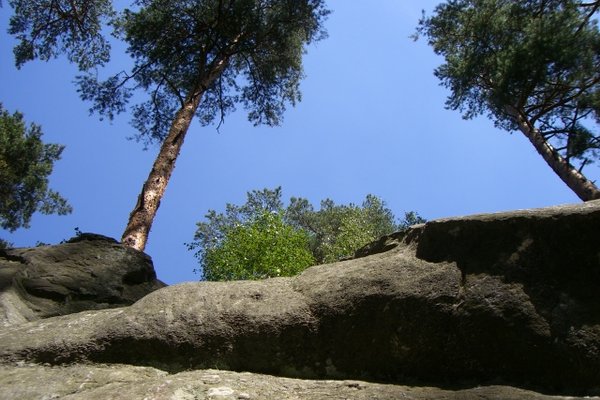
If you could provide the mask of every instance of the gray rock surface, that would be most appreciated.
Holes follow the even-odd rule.
[[[153,368],[122,365],[84,365],[65,367],[24,366],[17,367],[0,367],[0,400],[35,400],[40,399],[97,400],[264,400],[395,400],[399,399],[412,400],[567,400],[575,398],[544,395],[530,391],[503,386],[491,386],[452,390],[433,387],[414,387],[371,383],[360,381],[302,380],[247,373],[240,373],[218,370],[201,370],[170,374]]]
[[[597,232],[600,225],[600,201],[578,205],[440,220],[413,227],[408,232],[391,236],[359,252],[356,259],[310,268],[297,277],[250,282],[208,283],[187,283],[156,290],[129,307],[77,313],[17,325],[0,330],[0,359],[6,367],[0,376],[21,375],[14,363],[46,363],[51,365],[81,363],[126,364],[157,368],[175,374],[163,379],[203,372],[181,372],[213,368],[306,378],[357,379],[403,384],[456,385],[506,384],[534,388],[545,393],[598,394],[600,383],[600,243]],[[450,391],[435,398],[545,398],[541,397],[509,397],[497,386],[463,392]],[[337,398],[362,398],[342,392],[343,383],[337,382],[330,388],[341,391]],[[239,384],[229,398],[245,388],[243,375],[233,375]],[[211,398],[207,391],[197,395],[181,392],[181,398]],[[140,372],[139,380],[158,372],[151,369],[127,370]],[[321,398],[318,386],[310,395],[278,398]],[[403,398],[384,391],[380,398]],[[61,369],[43,369],[48,373],[60,373]],[[515,390],[510,396],[526,393]]]
[[[6,250],[0,253],[0,326],[9,326],[53,316],[68,314],[85,310],[111,308],[129,305],[151,292],[166,285],[157,280],[151,259],[145,254],[120,245],[113,239],[93,234],[82,234],[60,245]]]

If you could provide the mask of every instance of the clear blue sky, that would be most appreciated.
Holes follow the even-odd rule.
[[[281,128],[252,127],[242,110],[228,117],[220,130],[193,124],[153,226],[146,252],[153,258],[159,278],[170,284],[199,278],[193,272],[197,262],[183,244],[192,240],[196,224],[209,209],[222,210],[227,202],[242,204],[247,191],[282,185],[286,201],[291,196],[306,197],[315,204],[328,197],[339,203],[360,203],[368,193],[379,195],[398,216],[411,209],[428,219],[579,202],[576,196],[560,181],[521,134],[499,131],[486,117],[465,122],[458,113],[443,109],[447,94],[432,73],[441,62],[423,40],[414,43],[411,38],[422,10],[431,11],[438,0],[329,0],[333,12],[326,24],[330,37],[310,48],[305,58],[306,79],[302,82],[303,102],[288,110]],[[5,32],[11,10],[6,3],[0,10],[0,100],[9,111],[21,110],[27,121],[42,125],[45,141],[67,145],[51,179],[51,185],[70,201],[75,210],[69,217],[34,215],[31,228],[10,234],[0,230],[0,236],[18,246],[30,246],[40,241],[53,244],[74,235],[74,228],[119,238],[156,154],[157,146],[143,152],[142,145],[125,139],[135,134],[126,114],[111,123],[88,115],[88,105],[79,100],[72,82],[78,71],[61,59],[47,63],[32,62],[17,71],[12,60],[13,39]],[[128,65],[121,46],[114,47],[112,70],[117,72]],[[593,164],[585,171],[590,179],[600,178],[600,169]]]

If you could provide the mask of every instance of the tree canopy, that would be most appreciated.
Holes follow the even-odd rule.
[[[252,277],[271,277],[295,274],[312,265],[338,261],[353,255],[359,248],[385,235],[425,221],[415,212],[407,212],[403,220],[398,221],[382,200],[373,195],[368,195],[362,205],[337,205],[330,199],[322,200],[320,209],[316,210],[307,199],[292,197],[286,208],[282,200],[282,188],[248,191],[246,203],[242,205],[227,204],[222,214],[210,209],[205,216],[205,221],[197,223],[197,230],[192,243],[188,245],[190,250],[195,250],[205,279],[248,279]]]
[[[289,223],[309,233],[311,249],[317,263],[323,263],[334,262],[344,258],[352,256],[357,249],[387,234],[406,228],[411,225],[425,221],[415,212],[407,212],[403,220],[397,221],[395,216],[391,210],[387,208],[385,202],[376,196],[369,194],[360,206],[355,204],[337,205],[331,198],[321,201],[319,210],[315,210],[313,205],[307,200],[302,198],[291,198],[290,203],[286,210],[286,216]]]
[[[511,131],[520,129],[559,177],[583,200],[600,198],[600,191],[580,173],[583,168],[600,157],[600,138],[597,124],[600,120],[600,33],[597,22],[593,18],[599,7],[599,2],[583,3],[572,0],[528,0],[524,1],[494,0],[451,0],[437,6],[433,16],[422,18],[417,33],[425,35],[436,53],[444,57],[445,61],[434,73],[451,92],[446,103],[448,108],[461,111],[466,119],[485,113],[501,128]]]
[[[115,15],[111,0],[9,0],[9,5],[14,9],[14,13],[10,20],[8,32],[16,37],[19,42],[14,49],[15,62],[18,68],[28,61],[39,59],[46,61],[55,58],[61,54],[66,54],[69,61],[75,63],[82,70],[88,70],[96,66],[102,65],[110,59],[110,46],[108,41],[102,34],[103,27],[110,22]]]
[[[28,228],[33,214],[37,211],[47,214],[55,214],[64,215],[70,213],[72,209],[64,198],[57,192],[48,187],[49,175],[52,173],[54,162],[60,159],[63,146],[55,144],[46,144],[41,141],[42,131],[40,126],[33,124],[26,128],[22,113],[16,112],[11,115],[0,103],[0,227],[12,232],[21,227]]]
[[[305,232],[285,223],[281,213],[264,212],[244,224],[238,224],[226,230],[223,238],[219,244],[206,250],[204,254],[202,273],[203,279],[211,281],[222,280],[243,280],[296,275],[307,267],[314,264],[314,260],[309,249],[308,236]]]
[[[176,113],[192,95],[201,91],[202,99],[195,113],[203,126],[221,120],[239,105],[247,109],[249,119],[256,124],[276,125],[280,123],[286,104],[295,104],[300,98],[299,83],[303,76],[302,57],[306,46],[327,36],[321,24],[329,12],[325,9],[323,0],[281,1],[277,0],[260,1],[254,0],[219,1],[215,0],[136,0],[137,10],[126,10],[115,19],[118,37],[128,44],[128,52],[135,64],[130,73],[120,72],[103,81],[97,79],[97,74],[91,72],[78,78],[79,88],[82,98],[93,102],[92,110],[110,119],[127,109],[127,104],[136,91],[146,94],[148,99],[132,106],[133,124],[139,131],[138,139],[148,143],[155,141],[161,142],[166,136]]]

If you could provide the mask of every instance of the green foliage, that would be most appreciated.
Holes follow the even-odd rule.
[[[28,228],[31,217],[35,211],[39,211],[45,214],[56,213],[60,215],[68,214],[73,210],[58,193],[48,188],[48,178],[52,171],[54,162],[60,159],[63,146],[55,144],[44,144],[41,139],[42,133],[40,126],[32,124],[27,128],[20,113],[9,114],[0,103],[0,227],[12,231],[22,227]]]
[[[46,61],[56,57],[61,54],[66,54],[70,62],[77,64],[81,70],[88,70],[94,66],[101,65],[109,60],[110,46],[108,42],[102,35],[103,25],[109,22],[114,15],[111,0],[9,0],[9,4],[14,10],[14,14],[10,20],[9,33],[15,36],[19,41],[18,45],[14,48],[15,61],[18,68],[28,61],[38,59]]]
[[[323,200],[320,205],[320,210],[315,211],[312,205],[305,199],[292,198],[288,214],[291,221],[298,226],[310,232],[311,238],[311,248],[318,263],[337,261],[341,258],[351,256],[355,250],[384,234],[392,232],[395,228],[393,217],[390,211],[383,208],[381,201],[374,196],[369,195],[362,208],[353,204],[347,205],[337,205],[330,199]]]
[[[398,226],[400,230],[405,230],[414,225],[426,223],[428,221],[427,220],[421,217],[417,212],[413,211],[408,211],[410,212],[405,212],[404,218],[400,222]]]
[[[217,245],[207,250],[204,257],[203,278],[211,281],[222,280],[237,280],[260,279],[272,277],[291,276],[299,273],[314,262],[308,247],[308,237],[306,233],[284,222],[282,214],[265,212],[255,219],[243,225],[236,225],[226,230],[223,240]]]
[[[271,267],[262,265],[255,267],[248,264],[248,260],[262,262],[264,256],[273,260],[273,256],[253,254],[249,259],[242,251],[236,251],[236,240],[241,240],[239,249],[251,247],[256,250],[261,247],[253,247],[251,243],[253,239],[256,244],[279,240],[275,231],[280,235],[286,235],[293,238],[298,230],[286,224],[284,229],[275,230],[271,229],[270,233],[263,232],[252,237],[251,233],[268,226],[268,222],[275,223],[284,222],[282,216],[283,204],[281,200],[281,187],[274,190],[253,191],[248,193],[246,203],[241,206],[226,203],[225,212],[220,214],[211,209],[205,216],[206,222],[198,222],[193,242],[187,246],[191,250],[196,250],[195,255],[200,262],[203,278],[209,280],[232,279],[246,279],[255,271],[268,270],[272,273],[277,271],[269,268],[278,268],[282,271],[281,265],[290,258],[283,257]],[[300,239],[294,239],[291,249],[285,244],[282,249],[283,253],[296,254],[308,249],[307,244],[303,244],[299,247],[293,247],[300,243]],[[288,269],[297,269],[297,265],[302,265],[302,256],[299,263],[293,262]],[[224,263],[218,262],[226,258],[227,267],[234,270],[227,271]],[[279,251],[272,247],[262,247],[272,252]],[[238,270],[242,264],[247,268],[246,272]],[[277,215],[277,220],[269,221],[272,215]],[[237,255],[238,261],[232,261]],[[281,257],[282,253],[278,252],[277,256]],[[279,275],[267,275],[271,277]]]
[[[393,214],[378,197],[369,194],[361,205],[337,205],[330,199],[322,201],[320,210],[315,210],[308,200],[300,198],[292,198],[288,206],[283,207],[281,186],[273,190],[266,189],[247,193],[247,202],[241,206],[227,204],[222,214],[211,209],[205,217],[206,221],[198,223],[194,241],[188,246],[190,250],[195,250],[205,279],[247,279],[271,276],[280,276],[298,273],[307,266],[336,261],[353,255],[356,250],[382,236],[416,223],[425,222],[416,212],[405,213],[405,219],[397,223]]]
[[[369,194],[361,206],[353,204],[345,205],[337,205],[330,199],[322,200],[319,210],[315,211],[312,205],[305,199],[292,198],[286,214],[290,223],[308,232],[311,238],[311,249],[317,263],[334,262],[352,256],[357,249],[385,235],[404,228],[412,224],[425,221],[414,212],[407,213],[406,216],[411,216],[414,220],[406,220],[396,223],[394,214],[386,207],[384,202],[376,196]]]
[[[12,243],[0,238],[0,251],[12,248],[13,246],[13,244]]]
[[[137,90],[148,94],[147,100],[133,106],[133,124],[139,131],[138,139],[148,143],[163,140],[176,112],[191,95],[202,94],[202,101],[195,114],[204,126],[218,120],[222,122],[226,114],[240,104],[247,109],[249,119],[256,124],[278,125],[286,106],[300,100],[299,83],[303,76],[302,57],[306,45],[322,39],[325,35],[322,24],[328,13],[322,0],[281,1],[277,0],[239,0],[226,2],[215,0],[139,0],[135,3],[139,8],[134,11],[126,10],[116,19],[117,36],[128,44],[128,52],[134,61],[134,67],[130,73],[121,72],[104,81],[98,81],[96,74],[91,73],[78,77],[79,91],[82,98],[93,102],[92,110],[108,118],[125,111],[129,101]]]
[[[509,130],[517,129],[514,114],[515,110],[544,136],[567,161],[578,159],[584,164],[599,157],[600,139],[595,121],[600,121],[600,34],[597,21],[592,18],[598,10],[599,2],[582,3],[574,0],[451,0],[437,6],[433,16],[422,18],[417,33],[425,35],[436,53],[444,57],[445,61],[434,73],[451,92],[446,104],[448,108],[461,110],[466,119],[485,113],[500,127]]]

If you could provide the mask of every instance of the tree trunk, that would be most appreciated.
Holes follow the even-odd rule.
[[[143,186],[136,205],[131,214],[121,240],[124,245],[143,251],[145,247],[152,223],[160,204],[160,202],[175,166],[175,162],[180,152],[184,139],[194,115],[200,103],[202,92],[190,96],[182,107],[176,114],[167,136],[164,140],[148,177]]]
[[[582,201],[586,201],[600,199],[600,191],[596,185],[589,180],[556,151],[546,140],[540,132],[520,113],[514,107],[507,107],[507,111],[516,121],[521,131],[529,140],[538,152],[552,169],[561,179]]]
[[[122,236],[121,242],[125,245],[140,251],[144,251],[152,224],[172,173],[175,167],[175,163],[194,115],[197,110],[204,92],[220,75],[229,63],[230,56],[226,55],[221,58],[212,62],[204,78],[199,80],[196,86],[187,97],[181,108],[176,114],[167,135],[162,144],[149,176],[143,186],[136,205],[130,215],[128,223]],[[238,42],[239,37],[234,40],[234,44]]]

